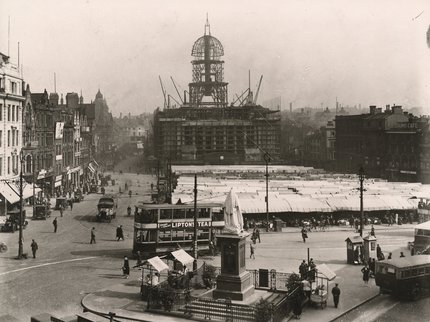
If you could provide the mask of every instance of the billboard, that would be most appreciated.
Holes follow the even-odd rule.
[[[56,122],[55,131],[55,139],[62,139],[63,137],[64,122]]]

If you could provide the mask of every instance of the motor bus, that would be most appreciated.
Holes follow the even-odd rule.
[[[417,212],[418,216],[418,219],[420,223],[427,222],[425,221],[430,221],[430,194],[429,196],[425,195],[422,195],[418,196],[418,200],[419,199]]]
[[[398,258],[387,260],[377,261],[375,271],[375,282],[377,286],[379,286],[381,293],[390,293],[398,297],[413,300],[417,300],[422,295],[430,290],[430,255],[417,255],[413,256]]]
[[[133,252],[135,256],[139,250],[142,257],[147,258],[154,255],[164,254],[181,248],[187,251],[193,250],[194,232],[194,204],[188,204],[175,205],[169,204],[148,204],[140,203],[135,206]],[[197,219],[198,227],[197,234],[198,250],[205,250],[209,249],[210,242],[214,242],[215,234],[221,231],[224,226],[223,204],[210,204],[197,204]]]

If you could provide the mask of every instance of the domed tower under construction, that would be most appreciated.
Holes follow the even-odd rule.
[[[223,81],[224,67],[224,61],[220,59],[224,54],[224,50],[220,41],[211,35],[209,23],[207,19],[205,27],[205,34],[194,43],[191,54],[194,58],[192,61],[192,81],[189,85],[190,100],[189,104],[194,107],[202,106],[227,107],[227,83]]]

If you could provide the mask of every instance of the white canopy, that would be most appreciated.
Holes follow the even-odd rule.
[[[335,273],[325,264],[321,264],[317,266],[316,265],[317,276],[321,278],[324,278],[330,281],[334,279],[336,277],[336,273]]]
[[[194,262],[194,258],[182,249],[170,253],[175,257],[176,261],[177,260],[183,264],[184,265],[186,265]]]
[[[158,256],[155,256],[155,257],[148,259],[147,262],[154,268],[159,272],[170,269],[169,268],[168,265],[161,260]]]

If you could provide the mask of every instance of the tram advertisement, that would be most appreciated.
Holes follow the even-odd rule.
[[[194,222],[169,222],[165,223],[158,223],[158,228],[161,229],[177,229],[190,228],[194,228]],[[202,228],[205,227],[211,227],[211,221],[198,221],[198,227]]]

